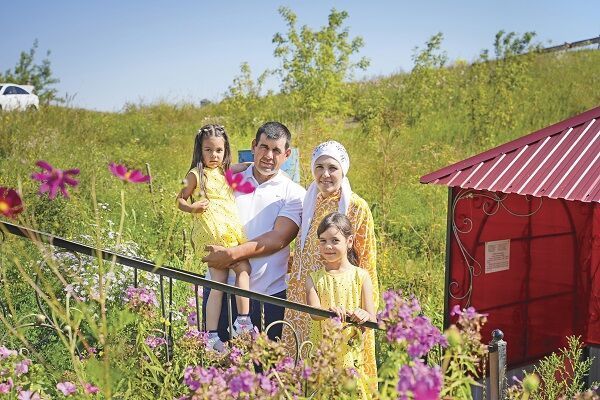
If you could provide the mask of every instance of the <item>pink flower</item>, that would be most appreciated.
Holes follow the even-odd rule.
[[[75,384],[71,382],[67,381],[63,382],[59,382],[56,386],[56,387],[59,391],[63,393],[64,396],[69,396],[73,394],[77,391],[77,388]]]
[[[89,383],[85,383],[84,386],[84,392],[87,394],[96,394],[99,392],[99,388]]]
[[[27,359],[24,359],[24,360],[16,364],[15,363],[14,370],[16,375],[19,376],[25,374],[29,371],[29,365],[31,365],[31,360]]]
[[[32,179],[42,182],[42,183],[39,189],[40,194],[48,192],[49,196],[49,199],[55,199],[58,189],[60,188],[62,195],[67,198],[69,197],[66,188],[66,184],[74,187],[78,185],[78,181],[72,178],[80,173],[79,169],[75,169],[61,170],[53,167],[48,163],[44,161],[39,161],[35,164],[43,170],[42,172],[32,174]]]
[[[10,392],[10,391],[13,387],[13,382],[11,378],[7,378],[9,379],[5,382],[0,383],[0,394],[6,394]]]
[[[18,400],[39,400],[41,399],[40,395],[36,392],[33,392],[28,390],[26,391],[20,391],[18,395]]]
[[[126,166],[121,164],[109,163],[109,171],[115,176],[125,182],[138,183],[144,183],[150,181],[150,176],[144,174],[139,170],[128,170]]]
[[[0,346],[0,360],[6,359],[6,358],[17,355],[17,352],[18,351],[9,349],[3,346]]]
[[[9,189],[5,187],[0,187],[0,214],[10,218],[14,218],[15,216],[23,211],[22,202],[20,197],[17,192],[13,189]]]
[[[255,190],[254,185],[250,182],[243,179],[243,174],[239,173],[235,174],[230,170],[226,170],[225,177],[228,184],[233,190],[244,194],[251,193]]]

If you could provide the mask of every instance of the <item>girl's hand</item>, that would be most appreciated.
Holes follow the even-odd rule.
[[[345,322],[346,316],[346,311],[343,307],[331,306],[329,310],[335,313],[338,318],[340,318],[341,322]]]
[[[190,205],[191,211],[191,213],[203,213],[208,208],[209,204],[209,200],[207,199],[202,199],[204,200],[199,200]]]
[[[370,320],[370,315],[367,311],[360,308],[356,308],[353,312],[349,314],[349,317],[350,321],[360,324],[362,324]]]

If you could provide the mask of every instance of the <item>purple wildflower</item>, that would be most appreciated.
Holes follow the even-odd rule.
[[[48,193],[50,199],[55,199],[58,189],[60,189],[63,196],[68,198],[69,196],[65,186],[68,185],[75,187],[78,185],[78,181],[72,178],[80,173],[79,169],[74,169],[62,170],[55,168],[48,163],[40,160],[35,164],[42,169],[42,172],[34,173],[31,175],[32,179],[36,180],[42,183],[39,189],[40,194]]]
[[[15,374],[18,376],[25,374],[29,371],[29,365],[31,365],[31,360],[29,359],[25,359],[20,362],[16,363],[14,367]]]
[[[237,364],[239,363],[242,357],[242,352],[238,347],[234,346],[233,346],[229,354],[229,358],[232,363]]]
[[[235,397],[241,393],[251,393],[254,387],[254,375],[250,371],[244,370],[238,375],[233,377],[229,383],[231,392]]]
[[[278,385],[275,383],[270,379],[268,377],[261,374],[259,378],[259,382],[260,388],[264,391],[265,391],[268,396],[273,397],[277,394],[278,390]]]
[[[13,350],[11,350],[3,346],[0,346],[0,360],[6,359],[6,358],[17,355],[17,351]]]
[[[197,313],[195,312],[190,312],[192,313],[188,314],[187,320],[188,326],[196,326],[197,324]]]
[[[311,367],[307,366],[305,366],[302,370],[302,379],[307,380],[311,377],[313,371]]]
[[[416,360],[413,366],[403,365],[400,369],[398,374],[399,378],[397,386],[398,395],[400,400],[407,400],[410,398],[416,400],[438,400],[442,385],[443,378],[439,366],[431,367],[427,366],[420,360]],[[408,396],[412,393],[412,397]]]
[[[73,394],[77,391],[77,388],[75,384],[71,382],[67,381],[63,382],[59,382],[56,386],[57,390],[58,390],[63,393],[64,396],[69,396]]]
[[[413,297],[407,299],[402,296],[402,292],[386,291],[383,296],[385,303],[385,308],[378,316],[379,324],[387,330],[387,340],[392,343],[405,344],[408,355],[413,358],[418,358],[424,356],[433,346],[438,345],[447,346],[447,340],[438,328],[433,325],[427,317],[420,315],[421,309],[418,300]]]
[[[9,377],[6,382],[4,382],[0,383],[0,394],[6,394],[10,392],[14,385],[13,382],[13,380]]]
[[[20,391],[18,395],[18,400],[39,400],[41,399],[40,395],[36,392],[32,392],[32,391],[27,390],[25,391]]]
[[[141,287],[136,288],[136,287],[131,286],[126,289],[124,299],[128,306],[133,310],[140,313],[145,314],[152,314],[154,307],[158,306],[158,302],[156,296],[154,292],[147,288]]]
[[[96,394],[99,392],[99,388],[90,383],[85,383],[84,386],[84,392],[87,394]]]
[[[152,349],[154,349],[159,346],[164,345],[166,344],[166,340],[164,338],[151,335],[145,339],[145,344]]]

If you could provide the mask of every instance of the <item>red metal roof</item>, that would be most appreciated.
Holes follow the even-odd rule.
[[[600,202],[600,106],[588,111],[477,155],[421,177],[420,182],[498,192],[511,193],[589,202]]]

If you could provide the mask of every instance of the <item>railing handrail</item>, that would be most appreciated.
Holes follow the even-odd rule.
[[[244,289],[207,279],[198,274],[168,266],[158,266],[150,261],[139,258],[133,258],[108,250],[90,246],[32,229],[2,221],[0,221],[0,233],[7,232],[33,241],[37,241],[78,253],[101,258],[108,261],[113,261],[126,266],[162,276],[167,277],[231,294],[238,295],[262,302],[268,303],[302,312],[327,318],[337,316],[333,312],[313,307],[307,305]],[[380,329],[375,322],[368,321],[361,325],[373,329]]]

